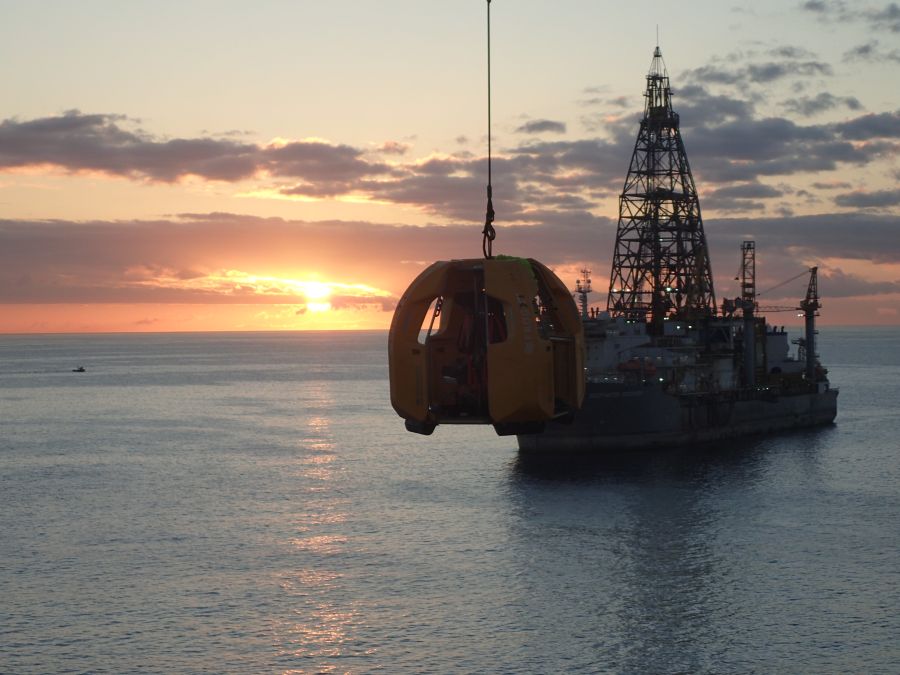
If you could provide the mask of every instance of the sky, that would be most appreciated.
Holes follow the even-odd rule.
[[[384,329],[408,284],[433,260],[480,257],[487,177],[486,1],[479,0],[220,1],[0,2],[0,333],[340,329]],[[701,205],[718,299],[739,295],[740,241],[755,239],[761,305],[794,306],[805,292],[806,278],[780,283],[818,265],[823,325],[900,324],[900,3],[828,0],[641,2],[494,0],[491,4],[493,202],[496,213],[494,252],[538,258],[573,288],[582,268],[592,270],[591,303],[605,308],[620,194],[643,110],[645,79],[657,41],[663,53]],[[800,321],[789,311],[771,318],[781,325]]]

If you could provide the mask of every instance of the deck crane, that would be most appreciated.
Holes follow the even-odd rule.
[[[805,325],[804,347],[806,364],[805,373],[808,382],[816,382],[817,355],[815,349],[815,317],[820,316],[818,311],[821,307],[819,300],[817,278],[817,267],[811,267],[809,271],[810,275],[806,295],[799,308],[804,313]]]
[[[796,339],[795,343],[799,345],[798,357],[805,362],[805,379],[812,384],[817,380],[817,355],[815,349],[816,336],[815,319],[821,306],[818,293],[817,273],[818,267],[814,266],[764,291],[757,292],[755,278],[755,242],[747,239],[741,245],[742,257],[741,268],[735,280],[741,282],[741,297],[727,303],[728,308],[741,309],[743,314],[745,335],[753,335],[754,313],[761,312],[768,313],[801,311],[805,321],[804,337]],[[808,274],[808,282],[805,296],[798,305],[788,306],[759,306],[758,297]],[[755,369],[755,351],[752,347],[753,340],[745,340],[744,365],[748,386],[753,386],[753,373]]]

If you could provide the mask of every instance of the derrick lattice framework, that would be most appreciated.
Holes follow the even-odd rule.
[[[648,323],[658,329],[666,319],[690,319],[714,315],[716,306],[710,264],[697,193],[679,129],[679,115],[672,110],[669,80],[659,47],[656,47],[647,80],[645,109],[619,205],[619,217],[607,307],[610,314]]]

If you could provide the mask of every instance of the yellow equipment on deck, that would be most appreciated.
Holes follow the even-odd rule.
[[[436,261],[413,281],[396,308],[389,335],[389,365],[392,405],[411,431],[430,435],[437,424],[492,424],[499,435],[540,432],[546,420],[573,415],[584,398],[584,333],[575,303],[562,281],[548,268],[534,259],[500,257],[496,258]]]

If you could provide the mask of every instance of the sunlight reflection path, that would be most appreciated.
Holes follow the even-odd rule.
[[[340,487],[345,483],[345,469],[338,455],[329,412],[338,404],[327,382],[319,382],[305,389],[304,396],[312,399],[307,406],[308,415],[299,431],[299,455],[296,462],[297,508],[290,530],[294,535],[289,539],[291,568],[283,572],[279,584],[294,609],[291,619],[282,618],[273,625],[278,661],[293,666],[283,672],[310,672],[325,673],[348,670],[345,659],[374,654],[374,649],[365,649],[356,633],[362,622],[361,610],[356,601],[346,597],[344,575],[341,571],[342,560],[352,553],[352,540],[346,532],[350,500]],[[297,670],[298,659],[305,663]]]

